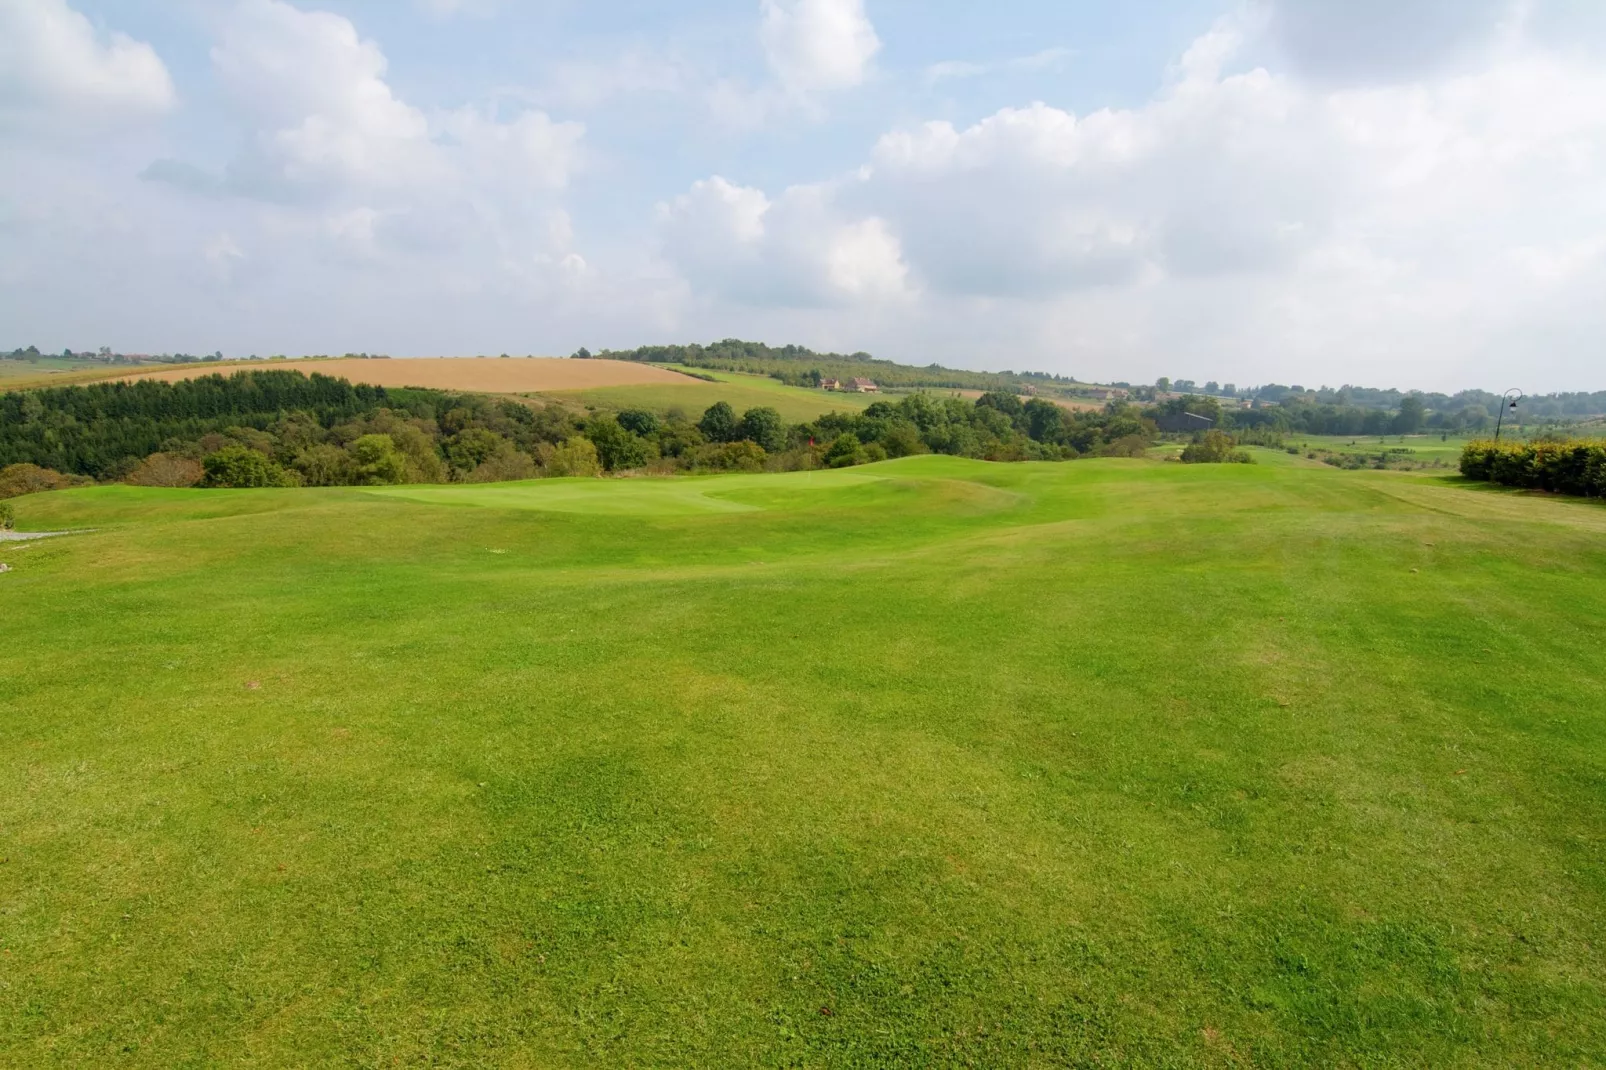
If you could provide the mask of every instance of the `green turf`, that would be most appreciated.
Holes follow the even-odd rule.
[[[18,527],[96,531],[1,551],[0,770],[0,1066],[1591,1066],[1606,1055],[1606,509],[1415,474],[1125,460],[1006,466],[924,456],[843,473],[398,490],[169,491],[110,486],[17,499]]]
[[[710,406],[720,401],[728,402],[738,415],[751,408],[768,406],[777,409],[786,421],[796,423],[807,422],[833,411],[850,412],[862,410],[878,398],[872,395],[829,392],[788,386],[769,377],[693,369],[683,369],[714,378],[719,382],[709,382],[688,378],[684,383],[656,384],[598,388],[576,391],[554,392],[548,396],[581,402],[591,406],[616,410],[636,408],[662,412],[678,407],[695,420]]]

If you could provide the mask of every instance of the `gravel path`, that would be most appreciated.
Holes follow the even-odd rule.
[[[28,533],[7,531],[0,531],[0,542],[22,542],[82,533],[69,531]]]

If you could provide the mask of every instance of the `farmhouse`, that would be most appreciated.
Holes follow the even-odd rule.
[[[825,378],[820,381],[820,387],[825,390],[830,391],[837,391],[842,389],[842,384],[838,379],[832,378]]]
[[[1130,393],[1126,390],[1117,388],[1094,388],[1086,392],[1087,396],[1094,400],[1106,401],[1128,398]]]
[[[856,377],[849,380],[840,388],[847,392],[870,393],[879,393],[879,386],[872,380]]]

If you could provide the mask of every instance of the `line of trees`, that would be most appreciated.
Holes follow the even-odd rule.
[[[1210,419],[1216,428],[1355,437],[1416,434],[1429,431],[1453,434],[1479,433],[1494,428],[1495,419],[1487,408],[1478,404],[1444,411],[1429,409],[1426,396],[1410,393],[1401,397],[1395,410],[1313,403],[1298,397],[1267,408],[1244,409],[1222,404],[1220,397],[1205,395],[1172,396],[1154,407],[1155,418],[1163,429],[1178,431],[1191,429],[1181,422],[1189,415]],[[1529,419],[1540,418],[1535,405],[1524,402],[1524,414]],[[1496,413],[1500,400],[1493,399]]]
[[[724,371],[763,375],[792,386],[817,387],[824,378],[870,377],[884,387],[908,389],[958,389],[1015,391],[1021,384],[1071,384],[1071,378],[1043,373],[979,372],[945,368],[937,364],[917,367],[876,358],[862,351],[853,354],[819,353],[798,345],[773,347],[760,343],[729,339],[709,345],[657,345],[622,351],[605,351],[595,354],[582,348],[574,357],[675,364]]]
[[[1208,382],[1200,386],[1193,381],[1162,378],[1152,387],[1133,388],[1146,400],[1156,400],[1156,394],[1199,395],[1231,399],[1248,399],[1283,408],[1289,413],[1321,413],[1320,420],[1349,422],[1339,434],[1389,433],[1386,426],[1379,430],[1375,418],[1371,429],[1354,428],[1353,422],[1380,411],[1386,419],[1419,404],[1428,415],[1423,427],[1450,427],[1477,431],[1481,420],[1492,421],[1499,413],[1500,395],[1476,389],[1449,394],[1434,392],[1412,392],[1349,385],[1311,389],[1298,385],[1269,384],[1241,389],[1235,385]],[[1524,409],[1533,419],[1552,420],[1606,414],[1606,391],[1553,393],[1525,398]]]
[[[916,393],[854,413],[834,413],[809,423],[788,425],[774,408],[757,407],[740,414],[721,401],[694,419],[680,411],[579,411],[566,405],[425,390],[356,386],[342,379],[287,371],[244,371],[175,383],[148,381],[56,388],[0,395],[0,497],[66,486],[89,479],[155,486],[264,487],[508,481],[548,476],[591,476],[620,471],[759,471],[841,466],[929,452],[996,460],[1064,460],[1086,455],[1139,455],[1154,440],[1155,425],[1130,406],[1074,413],[1045,401],[994,391],[973,402]]]

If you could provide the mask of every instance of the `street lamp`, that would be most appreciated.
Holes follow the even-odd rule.
[[[1517,388],[1512,388],[1502,396],[1499,417],[1497,424],[1496,443],[1500,440],[1501,431],[1503,426],[1503,418],[1508,408],[1513,412],[1517,410],[1519,401],[1524,399],[1525,395]],[[1510,396],[1514,394],[1518,395],[1513,400]],[[1508,407],[1506,399],[1511,399]]]

